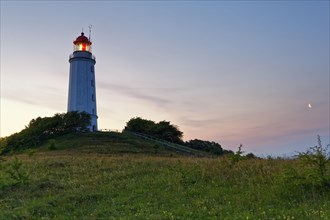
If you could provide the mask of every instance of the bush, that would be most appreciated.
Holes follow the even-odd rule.
[[[16,150],[21,150],[33,147],[39,146],[43,143],[51,138],[57,137],[65,134],[77,132],[84,132],[89,131],[88,126],[90,125],[91,117],[88,113],[82,112],[67,112],[69,113],[57,114],[52,117],[48,117],[32,119],[26,127],[20,132],[12,135],[1,140],[2,154],[7,154],[11,151]]]
[[[318,145],[310,148],[305,152],[301,152],[296,155],[296,159],[290,164],[285,167],[284,165],[282,175],[278,177],[284,182],[286,188],[299,193],[302,188],[307,194],[311,192],[313,196],[315,192],[328,192],[330,188],[330,157],[329,146],[325,147],[322,146],[321,139],[319,135],[317,137]]]
[[[16,185],[22,185],[27,184],[29,180],[29,176],[28,172],[24,169],[23,168],[23,163],[19,159],[15,157],[15,160],[10,164],[9,165],[7,172],[9,174],[10,178],[14,180]]]
[[[0,190],[4,185],[5,184],[4,177],[4,171],[3,173],[4,169],[3,163],[3,159],[4,158],[0,157]]]
[[[56,141],[54,139],[50,139],[52,140],[49,140],[49,144],[48,149],[51,150],[55,150],[56,148]]]
[[[207,141],[196,139],[185,142],[185,146],[198,150],[209,152],[217,155],[221,155],[224,154],[224,151],[219,143]]]
[[[297,157],[299,158],[305,168],[305,172],[303,177],[302,177],[305,181],[307,183],[318,186],[330,186],[330,172],[329,168],[330,162],[330,153],[329,144],[327,147],[323,147],[321,142],[321,138],[318,134],[317,139],[318,145],[313,147],[310,147],[306,152],[298,153]]]
[[[242,154],[245,152],[243,151],[242,150],[243,145],[241,143],[240,146],[239,146],[237,151],[233,154],[231,154],[229,158],[231,159],[232,164],[235,164],[244,159],[244,156]]]
[[[182,140],[183,134],[176,125],[172,125],[169,121],[161,121],[157,123],[153,121],[140,118],[141,117],[137,117],[129,120],[126,124],[124,131],[134,132],[141,133],[153,136],[160,139],[174,143],[182,144],[183,142]]]

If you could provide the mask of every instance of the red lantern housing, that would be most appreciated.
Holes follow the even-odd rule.
[[[85,36],[84,35],[83,31],[81,34],[82,35],[77,38],[76,39],[73,43],[74,43],[74,51],[85,51],[92,52],[91,49],[92,42],[90,42],[90,40]]]

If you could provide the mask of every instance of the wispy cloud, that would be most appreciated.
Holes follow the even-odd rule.
[[[159,90],[158,92],[154,91],[146,91],[147,89],[136,88],[124,85],[120,85],[111,83],[104,83],[102,82],[98,84],[98,89],[111,91],[112,92],[120,93],[121,94],[128,97],[151,103],[163,108],[172,103],[171,99],[165,98],[163,97],[165,93],[161,94],[160,94]]]
[[[8,90],[2,91],[1,96],[1,98],[14,101],[36,106],[49,108],[52,109],[56,110],[61,109],[66,109],[66,101],[67,99],[66,94],[59,92],[60,90],[56,88],[43,86],[44,87],[40,88],[39,92],[35,92],[35,90],[17,89]]]

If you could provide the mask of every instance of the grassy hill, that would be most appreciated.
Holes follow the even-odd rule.
[[[72,134],[51,140],[39,148],[4,157],[0,161],[0,219],[330,219],[330,189],[313,179],[307,179],[305,173],[314,170],[312,166],[297,160],[267,159],[235,160],[229,157],[198,157],[183,155],[177,152],[126,134],[116,133],[87,133],[85,134]]]
[[[55,150],[68,150],[73,152],[80,153],[105,154],[119,155],[126,154],[137,154],[152,155],[157,154],[165,156],[173,155],[177,153],[172,151],[167,148],[163,147],[156,143],[146,141],[128,133],[110,132],[100,132],[96,133],[75,133],[67,135],[50,140],[40,148],[44,150],[48,150],[52,148],[51,145],[53,145]]]

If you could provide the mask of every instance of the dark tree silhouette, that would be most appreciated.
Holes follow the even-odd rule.
[[[137,118],[133,118],[128,121],[124,130],[125,131],[135,132],[147,134],[161,139],[175,143],[183,143],[182,139],[183,135],[183,134],[176,125],[172,125],[169,121],[161,121],[157,123],[153,121],[140,118],[141,117],[135,117]]]
[[[197,139],[196,139],[185,142],[185,145],[191,148],[208,152],[218,155],[221,155],[225,153],[226,152],[222,149],[221,145],[215,142],[206,141]]]
[[[48,117],[32,119],[26,127],[20,132],[9,136],[5,138],[1,142],[6,144],[4,144],[2,153],[7,153],[12,150],[18,150],[25,149],[31,147],[36,147],[40,145],[47,140],[56,137],[66,134],[76,132],[87,132],[91,121],[91,117],[88,113],[82,112],[67,112],[69,113],[56,114],[52,117]]]

